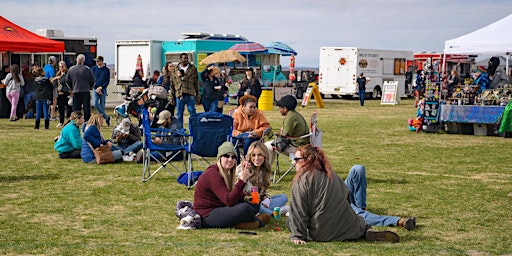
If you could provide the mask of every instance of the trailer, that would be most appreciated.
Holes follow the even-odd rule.
[[[322,95],[330,95],[334,97],[355,97],[358,93],[358,86],[356,82],[358,76],[362,72],[369,80],[366,86],[366,96],[373,98],[377,98],[381,96],[384,82],[389,81],[398,81],[398,91],[401,97],[406,97],[410,93],[410,86],[406,84],[406,62],[413,59],[413,52],[404,50],[391,50],[365,49],[354,47],[320,47],[319,80],[319,90]]]
[[[115,40],[115,75],[114,77],[116,86],[125,86],[131,82],[136,70],[137,61],[139,54],[142,60],[142,66],[144,73],[143,81],[151,77],[154,70],[161,71],[163,66],[162,63],[162,45],[163,41],[159,40]]]

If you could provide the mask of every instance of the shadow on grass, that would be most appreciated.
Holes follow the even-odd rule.
[[[46,175],[30,175],[6,176],[0,177],[0,183],[11,183],[27,181],[38,180],[55,180],[60,178],[60,175],[54,174],[50,174]]]

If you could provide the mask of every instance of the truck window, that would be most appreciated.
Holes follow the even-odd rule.
[[[394,75],[405,75],[406,69],[406,60],[403,58],[395,58],[394,63]]]

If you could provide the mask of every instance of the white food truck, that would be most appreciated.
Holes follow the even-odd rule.
[[[413,60],[413,51],[389,50],[365,49],[354,47],[321,47],[319,59],[319,90],[322,95],[330,95],[335,98],[339,96],[346,97],[358,96],[358,86],[356,81],[361,71],[368,80],[366,87],[366,95],[375,98],[380,97],[382,92],[382,87],[385,81],[398,81],[398,92],[401,97],[406,97],[409,92],[405,76],[407,69],[406,65],[407,61]]]

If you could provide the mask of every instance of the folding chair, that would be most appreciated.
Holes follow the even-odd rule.
[[[322,147],[322,131],[318,128],[317,123],[317,113],[318,112],[314,111],[311,117],[310,122],[309,133],[299,137],[284,136],[280,135],[275,136],[281,136],[289,139],[293,141],[299,140],[297,139],[309,138],[310,144],[318,147]],[[274,171],[273,179],[274,183],[279,183],[289,172],[295,168],[295,164],[291,158],[292,157],[286,156],[290,160],[289,165],[285,172],[281,175],[280,175],[278,180],[276,182],[276,178],[280,172],[279,157],[281,155],[286,155],[276,149],[273,149],[277,152],[276,159],[276,168]]]
[[[240,163],[241,159],[241,157],[246,155],[246,152],[244,152],[242,139],[237,137],[238,136],[232,136],[232,141],[238,154],[238,157],[237,162]],[[270,138],[272,134],[272,129],[273,128],[269,127],[264,130],[261,138],[260,139],[261,142],[265,142],[265,139]],[[228,115],[232,117],[237,110],[239,108],[234,108],[228,112]]]
[[[223,143],[230,140],[233,127],[233,118],[230,116],[215,112],[204,112],[191,115],[189,119],[189,137],[186,149],[187,155],[187,170],[188,180],[187,184],[188,188],[192,187],[196,182],[193,178],[194,167],[193,162],[194,158],[205,170],[211,163],[205,158],[210,157],[217,157],[218,147]]]
[[[183,165],[183,170],[186,170],[186,151],[185,138],[180,131],[172,131],[168,129],[150,128],[150,124],[149,113],[147,109],[143,109],[142,113],[143,143],[143,162],[142,181],[145,182],[149,180],[161,170],[164,169],[172,175],[176,177],[172,170],[173,169],[181,173],[179,168],[173,163],[171,161],[176,160],[181,153],[182,157]],[[167,143],[157,144],[153,143],[152,138],[159,137],[166,137],[171,136],[178,137],[181,143],[177,144],[171,144]],[[159,165],[153,172],[151,169],[151,161],[153,160]]]

